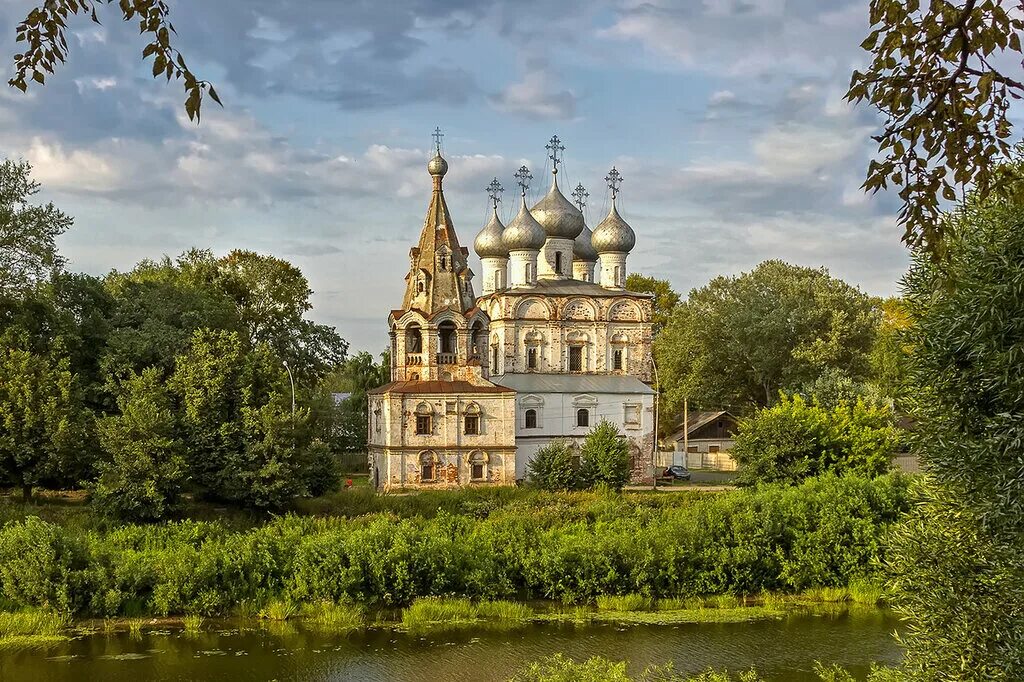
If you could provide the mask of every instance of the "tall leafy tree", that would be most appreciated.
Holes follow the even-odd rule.
[[[348,345],[332,327],[316,324],[303,317],[313,307],[309,299],[313,293],[306,278],[298,268],[284,260],[250,251],[234,250],[219,261],[220,285],[234,302],[240,319],[253,345],[266,344],[283,359],[288,361],[294,372],[304,381],[315,381],[345,360]]]
[[[580,476],[587,485],[603,484],[620,491],[629,480],[631,465],[630,451],[627,442],[614,424],[603,419],[586,437],[580,451]]]
[[[654,294],[654,304],[653,325],[655,334],[659,333],[668,322],[674,309],[679,305],[681,298],[668,281],[636,273],[632,273],[627,276],[626,290]]]
[[[308,443],[306,424],[309,415],[304,409],[292,415],[287,375],[279,359],[264,344],[250,350],[238,333],[221,330],[199,330],[194,333],[188,350],[178,358],[169,384],[181,402],[182,435],[188,446],[187,457],[191,475],[201,491],[212,497],[259,507],[277,507],[306,490],[301,474],[302,459]]]
[[[1024,230],[1024,201],[981,196],[979,192],[945,220],[946,261],[935,263],[925,251],[918,251],[906,280],[905,298],[911,321],[908,337],[913,349],[915,394],[914,411],[918,424],[917,450],[926,473],[919,503],[892,543],[890,567],[898,606],[908,618],[909,627],[902,637],[907,653],[906,678],[925,680],[1024,680],[1024,447]],[[1009,168],[1022,177],[1021,168]]]
[[[40,185],[31,179],[31,167],[28,163],[5,160],[0,166],[0,296],[18,296],[30,290],[38,283],[46,280],[63,266],[64,261],[57,252],[56,239],[71,227],[73,219],[60,211],[51,202],[44,205],[30,203],[32,197],[38,193]]]
[[[30,498],[34,487],[45,482],[63,483],[74,482],[82,470],[83,464],[79,459],[84,443],[88,440],[92,416],[83,408],[76,380],[69,370],[67,359],[57,360],[16,348],[0,348],[0,475],[8,484],[20,487],[26,500]]]
[[[111,272],[104,282],[114,302],[111,310],[109,335],[101,360],[103,372],[112,395],[118,394],[120,385],[148,367],[158,367],[167,375],[173,371],[176,357],[186,351],[196,329],[242,330],[242,326],[233,302],[219,285],[216,261],[209,251],[192,250],[173,261],[166,257],[159,261],[144,260],[128,273]]]
[[[854,102],[869,102],[885,116],[884,128],[874,139],[878,144],[877,157],[869,163],[864,189],[874,192],[892,185],[898,188],[903,205],[898,218],[905,229],[904,240],[936,254],[944,250],[942,236],[946,222],[939,219],[942,200],[952,201],[969,186],[983,199],[992,189],[1007,190],[996,169],[1010,149],[1012,131],[1010,101],[1024,97],[1024,84],[1014,70],[1019,67],[1024,16],[1020,0],[871,0],[869,12],[872,30],[861,46],[873,55],[868,68],[853,73],[847,99]]]
[[[338,451],[361,451],[366,450],[368,414],[368,392],[388,382],[390,374],[390,361],[387,353],[382,354],[380,363],[375,362],[372,355],[366,352],[361,352],[346,360],[344,364],[325,378],[320,387],[320,394],[313,403],[314,419],[319,425],[320,438],[328,442]],[[339,402],[335,402],[333,394],[350,394]]]
[[[741,410],[772,404],[781,389],[810,383],[831,367],[853,378],[863,378],[869,370],[868,354],[873,343],[878,314],[872,299],[857,289],[829,275],[827,270],[798,267],[779,261],[766,261],[750,272],[739,276],[714,278],[707,286],[692,291],[687,302],[678,306],[654,346],[664,395],[663,414],[681,414],[683,398],[688,396],[692,404],[708,408],[729,406]]]
[[[118,400],[120,414],[103,417],[98,423],[100,441],[106,455],[98,466],[98,478],[92,486],[92,502],[104,515],[126,521],[155,521],[164,518],[177,507],[188,474],[183,454],[183,445],[177,437],[177,422],[175,412],[161,372],[155,368],[150,368],[127,382],[126,391]]]

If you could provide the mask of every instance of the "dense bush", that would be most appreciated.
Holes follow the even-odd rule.
[[[578,454],[567,441],[556,440],[538,450],[527,466],[527,476],[530,483],[544,490],[553,491],[565,491],[581,488],[580,459]]]
[[[838,585],[868,574],[883,552],[882,539],[887,527],[906,511],[907,480],[891,474],[874,480],[830,476],[795,487],[770,487],[706,496],[659,496],[654,503],[634,503],[609,493],[560,495],[528,492],[487,513],[471,515],[442,512],[431,518],[373,514],[355,519],[284,517],[248,531],[232,531],[219,523],[188,522],[122,527],[108,532],[69,530],[35,519],[9,523],[0,530],[0,595],[17,606],[51,606],[83,614],[218,614],[277,598],[390,605],[407,604],[417,597],[458,595],[473,598],[547,598],[569,602],[591,601],[599,595],[640,593],[654,598],[703,593],[746,593]]]
[[[889,469],[891,460],[899,444],[899,434],[892,409],[886,405],[859,399],[851,403],[841,402],[831,407],[808,401],[798,395],[790,397],[783,395],[777,404],[760,410],[752,417],[741,422],[731,454],[740,465],[739,483],[780,482],[793,483],[827,472],[843,473],[850,472],[871,476],[880,475]]]
[[[581,449],[581,478],[588,485],[606,485],[615,490],[620,490],[629,480],[631,465],[629,447],[614,424],[603,419],[587,436]]]

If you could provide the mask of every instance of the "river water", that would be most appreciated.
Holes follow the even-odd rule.
[[[647,665],[673,662],[678,671],[697,673],[711,667],[741,671],[754,666],[768,680],[781,682],[818,680],[811,671],[816,660],[844,665],[863,680],[872,662],[895,663],[900,654],[892,635],[899,622],[889,613],[871,610],[829,616],[791,615],[786,620],[735,624],[655,626],[536,624],[510,631],[471,628],[416,636],[378,628],[345,635],[324,635],[287,623],[240,627],[237,623],[215,623],[194,636],[177,629],[145,631],[134,638],[126,633],[87,636],[47,648],[0,653],[0,680],[7,682],[79,681],[116,682],[172,681],[215,681],[264,682],[268,681],[495,682],[506,680],[529,662],[560,652],[578,659],[597,655],[630,662],[630,671],[638,672]]]

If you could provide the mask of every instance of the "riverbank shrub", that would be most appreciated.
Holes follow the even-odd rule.
[[[215,522],[178,522],[100,530],[65,529],[32,517],[0,527],[0,595],[17,607],[50,607],[80,615],[194,614],[208,616],[246,609],[259,611],[278,601],[295,604],[321,602],[392,606],[411,604],[417,597],[441,596],[485,600],[544,598],[571,603],[593,602],[598,596],[638,594],[650,599],[706,594],[755,594],[764,590],[790,592],[815,587],[844,586],[870,574],[884,553],[883,539],[888,527],[907,511],[907,478],[895,474],[873,479],[827,476],[794,487],[770,486],[713,495],[648,496],[643,503],[608,494],[525,494],[520,504],[511,500],[483,516],[442,512],[430,518],[379,513],[353,519],[286,516],[242,532]]]

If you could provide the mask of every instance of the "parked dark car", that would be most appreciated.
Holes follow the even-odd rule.
[[[674,465],[667,468],[662,474],[661,478],[670,480],[689,481],[691,478],[691,473],[687,467],[680,465]]]

